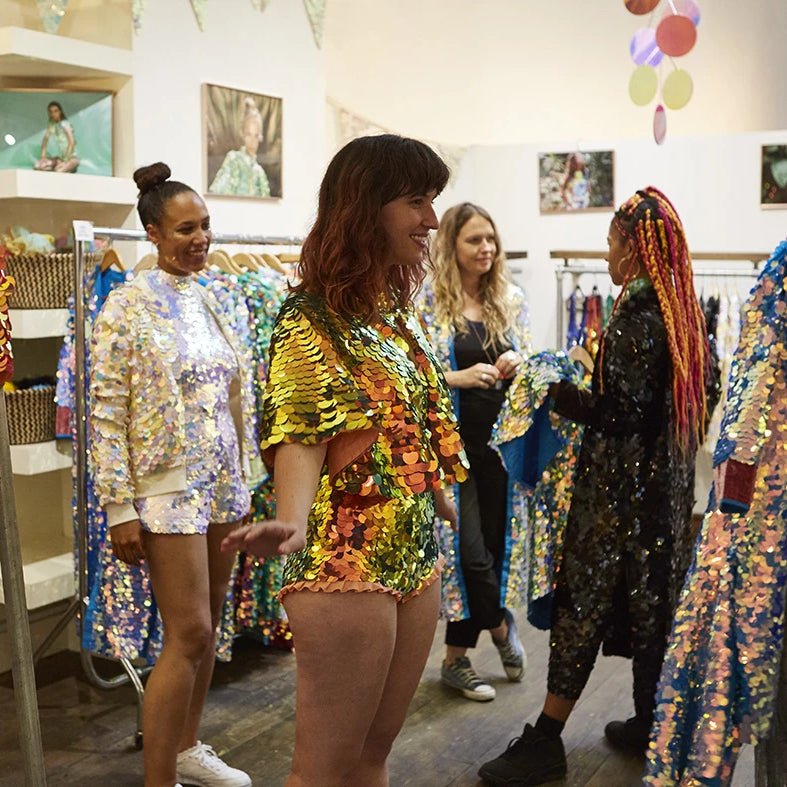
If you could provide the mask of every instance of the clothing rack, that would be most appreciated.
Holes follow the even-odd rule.
[[[141,680],[144,671],[137,668],[126,658],[118,659],[125,672],[109,679],[98,676],[93,661],[93,654],[83,648],[83,621],[88,602],[88,587],[87,472],[87,450],[85,356],[85,300],[84,296],[85,258],[90,243],[99,238],[115,241],[147,241],[147,233],[143,230],[117,228],[95,227],[84,222],[74,222],[75,245],[74,266],[75,413],[75,509],[77,540],[77,565],[78,589],[68,608],[53,630],[36,652],[36,659],[47,650],[57,636],[75,615],[78,622],[81,664],[90,683],[101,689],[111,689],[131,682],[136,690],[137,700],[137,728],[135,734],[135,746],[142,749],[142,712],[144,691]],[[214,233],[212,239],[213,244],[233,244],[255,246],[301,246],[303,239],[292,236],[272,236]]]
[[[597,262],[584,262],[590,260],[604,260],[607,252],[597,251],[559,251],[550,251],[550,259],[563,261],[555,265],[557,302],[556,317],[556,347],[561,348],[565,343],[564,307],[563,280],[566,275],[572,275],[575,285],[582,274],[608,274],[608,267]],[[749,264],[749,268],[729,266],[721,267],[694,267],[694,278],[742,278],[758,274],[759,264],[768,259],[770,255],[765,253],[696,252],[691,255],[693,262],[723,262]]]

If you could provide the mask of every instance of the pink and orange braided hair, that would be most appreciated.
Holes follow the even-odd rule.
[[[672,390],[675,437],[683,450],[694,450],[704,436],[706,408],[705,382],[709,363],[706,326],[694,287],[692,264],[682,223],[673,205],[662,192],[652,186],[638,192],[620,207],[613,218],[613,224],[624,237],[632,239],[635,247],[635,258],[643,264],[653,284],[666,328],[672,365]],[[620,294],[614,304],[613,314],[635,272],[633,264],[628,271]]]

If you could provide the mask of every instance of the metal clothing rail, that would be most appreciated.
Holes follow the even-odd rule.
[[[565,310],[563,280],[566,275],[573,275],[575,283],[582,274],[608,274],[608,267],[594,262],[584,263],[580,260],[603,260],[607,252],[593,251],[574,252],[570,251],[552,251],[549,256],[553,259],[560,259],[564,261],[555,265],[556,285],[556,348],[562,348],[565,343]],[[748,263],[751,267],[745,269],[726,266],[722,268],[700,267],[695,266],[693,271],[695,278],[744,278],[758,274],[758,265],[769,258],[769,254],[757,253],[715,253],[701,252],[691,254],[693,262],[718,261]]]
[[[2,574],[5,608],[12,652],[12,674],[17,717],[17,734],[22,755],[25,778],[25,784],[29,787],[46,787],[45,764],[42,745],[30,631],[27,613],[21,549],[17,524],[11,462],[5,394],[0,387],[0,570]]]
[[[47,649],[72,617],[77,615],[81,662],[87,678],[95,686],[102,689],[111,689],[130,682],[134,685],[137,696],[137,727],[135,735],[136,748],[142,748],[142,718],[143,698],[142,673],[127,658],[118,659],[125,672],[109,679],[98,676],[93,661],[93,654],[83,648],[84,614],[89,603],[88,586],[87,469],[87,422],[85,364],[85,298],[84,285],[86,248],[96,237],[114,241],[147,241],[147,233],[143,230],[100,227],[90,227],[85,238],[85,222],[75,222],[74,286],[75,392],[75,513],[77,537],[77,565],[78,591],[62,618],[37,652],[37,657]],[[293,246],[302,245],[302,239],[292,236],[273,236],[214,233],[212,243],[272,246],[276,245]]]

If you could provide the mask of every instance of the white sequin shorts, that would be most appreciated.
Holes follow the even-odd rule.
[[[250,507],[250,494],[240,476],[228,478],[228,473],[202,473],[198,479],[189,472],[189,489],[182,493],[166,494],[136,499],[135,504],[143,529],[149,532],[163,534],[206,534],[210,523],[220,524],[238,521],[248,514]]]

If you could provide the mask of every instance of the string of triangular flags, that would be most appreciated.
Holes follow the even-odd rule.
[[[45,32],[52,34],[57,33],[60,24],[65,14],[68,0],[36,0],[37,7]],[[304,8],[311,27],[315,42],[318,48],[322,47],[324,35],[325,8],[327,0],[303,0]],[[142,22],[148,0],[132,0],[132,16],[134,29],[137,34],[141,31]],[[204,32],[206,28],[208,0],[190,0],[199,27]],[[260,12],[264,12],[269,4],[270,0],[250,0],[253,7]]]
[[[387,133],[401,133],[382,126],[364,117],[354,113],[332,98],[327,99],[328,120],[333,137],[334,146],[337,150],[353,139],[363,136]],[[446,163],[451,171],[451,182],[455,181],[468,148],[424,139],[426,143],[436,151]]]

